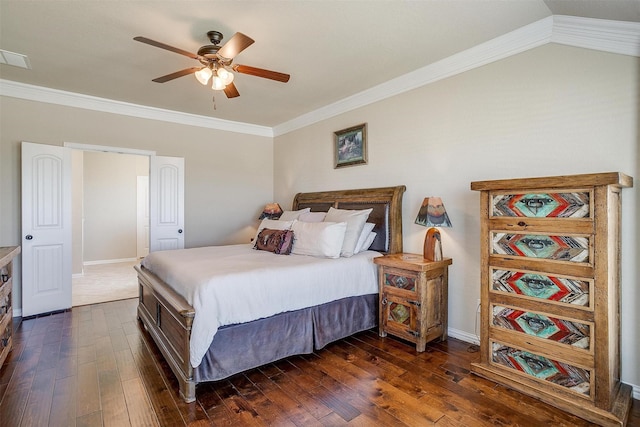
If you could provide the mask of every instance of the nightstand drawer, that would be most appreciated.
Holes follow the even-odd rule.
[[[398,269],[390,268],[385,268],[382,279],[383,286],[388,287],[390,289],[407,291],[412,292],[416,292],[416,286],[418,279],[417,274]]]

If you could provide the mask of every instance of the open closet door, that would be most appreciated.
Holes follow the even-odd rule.
[[[184,159],[180,158],[156,156],[150,156],[149,190],[150,202],[149,212],[150,220],[150,252],[161,250],[178,249],[184,249]]]
[[[71,210],[71,149],[63,147],[22,142],[22,317],[71,308],[72,303],[71,280],[72,245]]]

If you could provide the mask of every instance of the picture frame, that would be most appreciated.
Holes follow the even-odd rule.
[[[367,123],[363,123],[349,128],[334,132],[334,169],[339,168],[364,164],[367,164]]]

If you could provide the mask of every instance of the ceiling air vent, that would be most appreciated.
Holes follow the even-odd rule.
[[[0,50],[0,64],[6,64],[27,69],[31,69],[31,65],[29,60],[27,56],[20,54],[4,50]]]

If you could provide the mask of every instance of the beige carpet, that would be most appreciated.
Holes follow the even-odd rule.
[[[72,280],[72,305],[77,306],[138,297],[137,275],[133,267],[137,261],[119,263],[84,266],[84,273],[82,277],[74,277]]]

